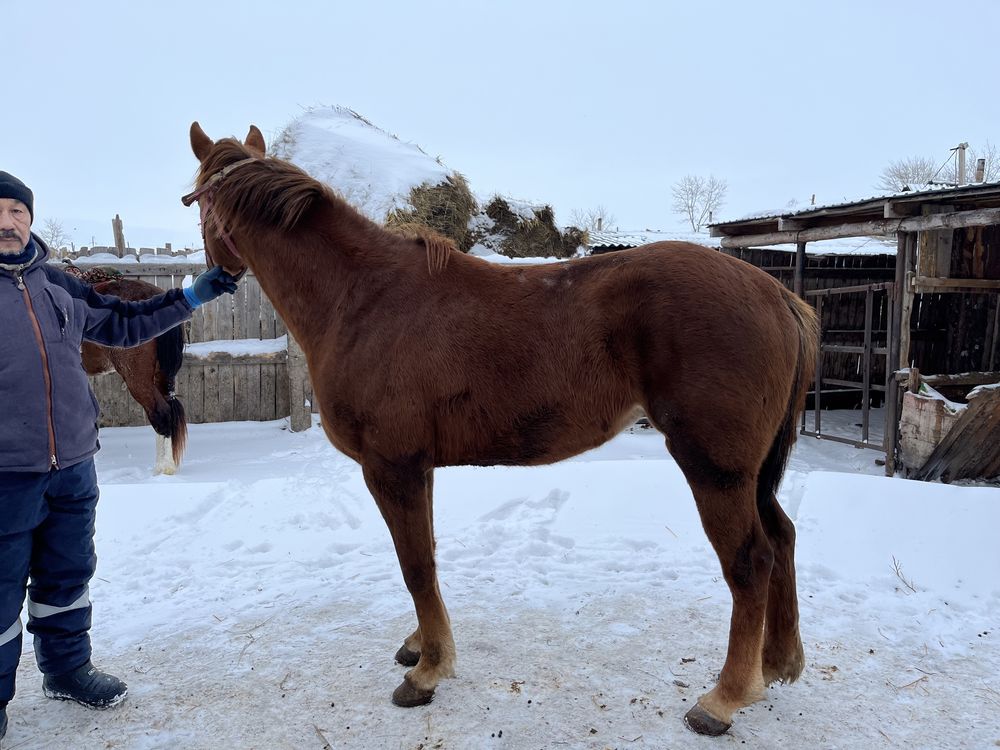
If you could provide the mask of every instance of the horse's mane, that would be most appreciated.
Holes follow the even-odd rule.
[[[454,241],[425,225],[414,223],[405,223],[391,227],[390,231],[399,234],[408,239],[415,240],[423,244],[426,250],[428,271],[432,277],[440,273],[446,268],[452,252],[459,252]]]
[[[235,232],[262,224],[284,231],[292,230],[318,199],[341,201],[327,186],[311,177],[298,167],[286,161],[272,158],[256,158],[254,162],[237,168],[226,176],[216,194],[215,202],[229,231]],[[240,160],[257,156],[232,137],[220,140],[200,170],[199,185],[228,165]]]
[[[252,162],[236,168],[225,177],[216,195],[215,204],[228,231],[237,232],[250,229],[261,224],[283,231],[293,230],[305,214],[319,201],[324,201],[375,229],[385,231],[382,227],[364,216],[326,185],[313,178],[294,164],[277,158],[257,158]],[[433,276],[446,268],[451,253],[458,250],[453,241],[424,225],[406,224],[393,227],[389,232],[419,242],[425,246],[429,274]],[[200,170],[199,186],[226,166],[256,155],[234,138],[221,139]]]

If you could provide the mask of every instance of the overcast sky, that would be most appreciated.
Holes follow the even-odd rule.
[[[190,123],[198,119],[210,136],[244,135],[251,122],[271,137],[306,107],[335,104],[351,107],[380,127],[422,148],[465,176],[479,195],[499,194],[553,204],[559,222],[568,222],[572,211],[605,207],[621,229],[681,229],[683,220],[672,212],[670,186],[684,174],[715,175],[730,185],[722,219],[785,206],[791,201],[826,203],[872,195],[880,170],[891,160],[920,154],[943,162],[958,142],[1000,144],[1000,104],[995,36],[1000,24],[1000,1],[918,0],[691,2],[565,1],[446,2],[218,1],[125,2],[37,0],[2,4],[5,113],[0,122],[0,168],[21,177],[36,193],[36,230],[47,219],[61,220],[78,244],[110,244],[110,218],[120,213],[130,244],[189,244],[198,238],[196,209],[183,209],[178,198],[189,189],[196,165],[187,139]]]

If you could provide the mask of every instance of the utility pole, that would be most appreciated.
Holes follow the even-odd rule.
[[[967,142],[963,142],[952,150],[957,150],[957,161],[958,165],[957,170],[957,184],[961,186],[966,184],[966,150],[969,144]]]

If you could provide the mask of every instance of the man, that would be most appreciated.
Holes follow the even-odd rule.
[[[129,302],[96,293],[90,286],[48,263],[49,249],[30,229],[33,219],[33,192],[17,178],[0,170],[0,403],[0,611],[0,739],[7,733],[7,705],[14,695],[16,671],[22,645],[20,612],[27,592],[28,631],[32,633],[37,664],[43,675],[43,693],[50,698],[74,701],[95,709],[109,708],[124,700],[128,688],[122,680],[98,670],[91,663],[89,582],[95,571],[94,526],[98,490],[93,457],[99,448],[97,431],[98,407],[81,363],[80,347],[83,339],[118,348],[137,345],[188,319],[195,307],[236,288],[236,280],[219,266],[204,272],[187,289],[173,289],[148,300]]]

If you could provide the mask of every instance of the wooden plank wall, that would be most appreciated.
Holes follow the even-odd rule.
[[[919,294],[915,297],[912,311],[910,359],[912,364],[927,373],[953,373],[997,370],[1000,362],[1000,294],[990,293]],[[894,281],[895,251],[891,254],[817,256],[807,255],[805,290],[831,288]],[[954,250],[949,275],[954,278],[1000,279],[1000,225],[954,230],[951,245]],[[831,344],[861,345],[864,334],[865,296],[860,293],[834,296],[824,301],[823,314],[824,341]],[[770,272],[791,290],[793,284],[795,253],[769,249],[750,249],[722,250]],[[861,356],[856,354],[832,353],[824,356],[824,379],[856,380],[861,376]],[[887,293],[875,294],[873,317],[873,340],[876,346],[885,346],[889,314]],[[874,383],[885,382],[884,360],[875,357],[871,378]]]
[[[277,419],[289,415],[287,353],[283,352],[258,355],[231,355],[218,352],[202,357],[188,354],[176,381],[176,393],[183,403],[188,423]],[[197,309],[184,327],[188,343],[217,342],[222,350],[227,342],[243,339],[276,339],[287,334],[286,328],[252,274],[248,273],[241,282],[236,295],[226,295]],[[137,278],[167,289],[182,285],[186,276],[196,275],[206,269],[202,263],[185,263],[185,259],[149,257],[153,252],[144,252],[141,263],[131,259],[115,263],[94,259],[86,251],[75,254],[74,261],[82,267],[96,265],[115,268],[130,278]],[[128,393],[117,372],[91,378],[92,386],[101,406],[101,426],[131,426],[148,424],[145,413]],[[94,248],[93,252],[108,253],[108,248]]]
[[[896,255],[879,253],[870,255],[838,255],[818,256],[807,254],[807,266],[805,274],[805,290],[829,289],[893,281]],[[864,342],[866,301],[864,293],[850,293],[824,299],[822,323],[825,343],[859,346]],[[724,253],[740,258],[770,273],[788,288],[793,290],[795,253],[772,249],[746,248],[742,249],[722,249]],[[826,353],[823,363],[823,378],[858,382],[863,379],[861,354]],[[883,291],[874,296],[872,341],[876,347],[886,347],[889,310],[888,295]],[[860,392],[837,398],[823,397],[830,406],[849,408],[860,405]],[[877,357],[873,359],[871,382],[882,383],[885,379],[884,359]],[[874,394],[875,405],[879,404],[880,395]]]

